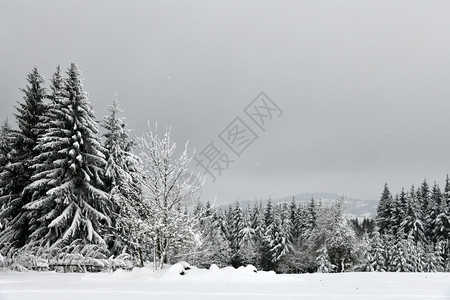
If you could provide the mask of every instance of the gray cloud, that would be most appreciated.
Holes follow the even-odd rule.
[[[194,1],[165,2],[124,1],[5,1],[0,12],[0,96],[2,103],[2,116],[12,116],[13,106],[22,96],[19,90],[25,83],[26,75],[36,64],[48,79],[59,62],[65,68],[73,61],[78,63],[85,77],[85,85],[99,120],[104,114],[116,90],[130,126],[139,134],[146,129],[147,120],[170,126],[179,145],[189,138],[191,147],[200,151],[225,128],[262,89],[284,110],[283,116],[273,121],[268,128],[216,182],[206,184],[204,194],[206,199],[217,195],[221,201],[259,197],[275,197],[304,192],[337,192],[359,197],[377,197],[386,181],[396,190],[427,179],[442,182],[449,169],[448,151],[450,147],[447,131],[450,126],[450,84],[450,41],[447,36],[450,29],[450,4],[445,1],[372,1],[309,2],[243,1],[230,2]]]

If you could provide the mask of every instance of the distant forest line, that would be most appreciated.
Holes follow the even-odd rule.
[[[23,100],[18,103],[15,116],[16,130],[6,119],[0,129],[0,267],[17,270],[101,271],[139,267],[150,261],[157,268],[183,260],[200,267],[232,265],[236,267],[251,264],[262,270],[274,270],[279,273],[370,271],[439,272],[450,271],[450,183],[447,175],[443,191],[436,183],[431,188],[427,182],[392,195],[386,183],[381,195],[375,219],[349,220],[344,215],[345,197],[324,203],[314,197],[305,203],[296,203],[294,199],[280,204],[255,202],[243,208],[238,201],[225,210],[212,207],[209,201],[196,203],[194,210],[186,208],[186,201],[197,195],[205,180],[203,176],[193,174],[189,168],[192,158],[186,145],[180,155],[175,155],[176,146],[168,129],[161,136],[151,127],[142,137],[131,138],[116,95],[109,107],[109,115],[98,121],[84,90],[80,70],[72,63],[64,75],[58,66],[48,86],[36,67],[28,75]],[[104,134],[100,134],[99,125],[104,128]]]

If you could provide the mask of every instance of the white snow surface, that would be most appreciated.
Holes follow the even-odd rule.
[[[67,273],[45,272],[14,272],[10,271],[0,272],[0,300],[23,299],[44,300],[61,299],[65,300],[76,299],[184,299],[231,299],[235,300],[244,299],[390,299],[450,299],[450,273],[362,273],[278,275],[273,272],[256,271],[253,265],[236,269],[229,267],[220,269],[213,264],[208,270],[191,267],[185,263],[179,263],[156,272],[150,267],[136,268],[131,271],[119,270],[113,273]]]

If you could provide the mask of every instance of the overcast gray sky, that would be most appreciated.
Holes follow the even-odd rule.
[[[12,118],[13,105],[23,98],[19,88],[24,87],[27,75],[35,65],[49,79],[59,62],[65,70],[72,61],[78,64],[85,78],[84,85],[98,119],[103,118],[116,90],[130,128],[138,135],[146,130],[147,122],[171,126],[174,138],[180,146],[188,139],[198,154],[212,141],[234,160],[215,182],[206,183],[203,193],[204,200],[217,196],[220,202],[270,197],[275,198],[305,192],[334,192],[362,198],[378,198],[386,181],[394,192],[426,178],[442,185],[449,170],[450,137],[450,1],[71,1],[2,1],[0,5],[0,83],[1,119]],[[237,116],[259,136],[238,157],[221,142],[219,135]],[[244,114],[244,109],[263,90],[283,112],[268,122],[264,132]]]

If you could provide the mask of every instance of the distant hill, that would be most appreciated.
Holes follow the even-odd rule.
[[[359,218],[373,218],[376,216],[376,212],[379,200],[369,199],[364,199],[352,198],[348,197],[347,200],[348,204],[345,209],[347,217],[352,218],[358,217]],[[271,199],[272,203],[278,204],[287,201],[289,204],[292,200],[293,197],[296,203],[304,203],[308,201],[312,198],[318,201],[326,202],[338,199],[341,195],[330,193],[303,193],[276,199]],[[243,200],[245,201],[240,201],[241,207],[246,208],[249,204],[253,206],[254,200]],[[262,199],[264,200],[257,199],[265,205],[268,201],[268,199]],[[229,204],[228,205],[224,205],[221,207],[227,208],[231,205]]]

